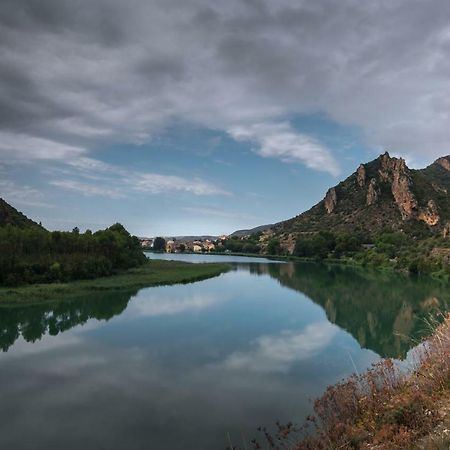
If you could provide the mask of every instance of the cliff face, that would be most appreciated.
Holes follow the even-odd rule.
[[[380,190],[378,186],[378,184],[375,178],[372,178],[370,181],[367,192],[366,201],[366,205],[369,206],[373,205],[377,202],[380,195]]]
[[[326,210],[328,214],[331,214],[335,209],[337,205],[337,196],[335,188],[330,188],[332,189],[329,189],[324,200],[324,205]]]
[[[436,160],[435,164],[437,164],[439,165],[447,171],[450,171],[450,156],[445,156],[447,157],[442,157],[437,160]]]
[[[420,207],[415,194],[413,193],[414,185],[412,178],[412,172],[406,165],[405,161],[402,159],[391,158],[386,152],[381,158],[381,166],[379,173],[382,180],[390,184],[392,194],[403,220],[416,219],[420,220],[431,226],[435,226],[439,223],[440,219],[438,208],[434,200],[431,197],[426,204]],[[444,158],[440,158],[436,163],[441,165],[440,160],[442,160],[449,164],[448,160]]]
[[[376,232],[385,227],[406,231],[411,226],[418,226],[432,234],[441,233],[450,236],[450,205],[448,193],[450,189],[450,156],[440,158],[425,169],[415,170],[408,168],[404,159],[392,157],[387,152],[373,161],[359,166],[356,172],[336,186],[329,189],[324,199],[305,213],[286,221],[276,224],[268,231],[268,235],[280,239],[282,247],[290,251],[293,247],[293,239],[301,233],[325,230],[353,232],[357,231]]]
[[[410,218],[417,212],[418,208],[417,200],[411,190],[411,185],[412,183],[409,171],[404,160],[402,159],[391,158],[387,152],[380,159],[379,178],[384,182],[390,184],[392,194],[403,220]]]

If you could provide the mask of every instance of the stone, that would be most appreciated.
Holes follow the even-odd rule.
[[[426,208],[422,208],[419,213],[418,218],[418,219],[423,221],[429,225],[434,226],[438,224],[440,220],[440,215],[439,217],[438,209],[436,204],[433,200],[429,200],[429,201]]]
[[[380,165],[379,174],[381,181],[391,183],[391,190],[396,204],[401,214],[402,220],[407,220],[417,215],[418,211],[418,203],[410,188],[412,182],[409,174],[409,170],[406,165],[405,160],[401,158],[391,158],[387,152],[380,157]]]
[[[363,187],[365,185],[366,179],[366,173],[365,166],[362,164],[358,167],[357,172],[357,185],[358,183],[359,187]]]
[[[367,206],[369,206],[375,204],[378,200],[380,194],[380,190],[378,186],[378,184],[375,178],[372,178],[370,181],[367,192],[366,201]]]
[[[337,205],[337,201],[338,201],[336,192],[335,188],[332,188],[328,190],[324,200],[324,205],[326,210],[328,214],[331,214],[335,209]]]
[[[450,156],[445,156],[447,157],[442,157],[437,159],[436,162],[438,164],[442,167],[447,171],[450,171]]]

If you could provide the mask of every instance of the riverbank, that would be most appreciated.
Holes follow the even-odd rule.
[[[197,264],[175,261],[152,260],[139,267],[131,269],[120,274],[88,280],[77,281],[66,283],[36,284],[11,288],[0,288],[0,305],[29,304],[79,298],[90,292],[111,290],[115,291],[136,289],[154,286],[193,282],[217,276],[230,268],[227,264],[208,263]]]
[[[263,258],[276,261],[285,262],[305,262],[318,263],[330,265],[343,265],[357,268],[375,270],[378,272],[392,273],[425,277],[429,277],[442,282],[450,282],[450,276],[447,272],[441,269],[425,273],[419,273],[407,270],[405,267],[399,267],[395,260],[391,261],[387,260],[382,262],[368,262],[361,258],[362,253],[358,254],[357,257],[343,257],[339,258],[333,257],[320,258],[316,257],[309,257],[289,255],[276,255],[253,253],[236,253],[210,252],[207,254],[237,256],[242,256],[258,258]]]
[[[392,450],[396,449],[421,450],[442,450],[450,448],[450,315],[437,327],[434,334],[415,350],[413,366],[407,374],[390,359],[384,360],[374,366],[364,374],[353,376],[328,388],[323,396],[314,402],[315,415],[309,418],[307,424],[299,429],[290,424],[283,426],[279,425],[278,432],[273,436],[266,433],[269,448],[276,448],[280,441],[287,442],[292,450],[324,450],[328,449],[357,450]]]

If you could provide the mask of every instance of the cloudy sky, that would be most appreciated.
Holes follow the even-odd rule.
[[[450,3],[446,0],[276,0],[21,0],[1,0],[0,5],[0,196],[50,229],[100,228],[119,221],[137,235],[209,233],[223,233],[289,218],[319,201],[328,187],[349,175],[361,161],[371,160],[387,148],[392,154],[404,156],[412,166],[421,167],[439,156],[450,153]]]

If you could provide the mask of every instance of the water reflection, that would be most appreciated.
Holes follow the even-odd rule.
[[[110,292],[107,293],[101,292],[89,295],[81,299],[21,307],[17,306],[0,308],[0,347],[5,353],[12,346],[21,335],[25,341],[33,343],[39,340],[46,334],[54,336],[71,329],[75,326],[86,323],[89,319],[108,320],[114,316],[122,313],[126,308],[131,297],[137,294],[137,290],[132,291]]]
[[[408,350],[430,332],[430,321],[441,318],[441,313],[450,307],[450,293],[446,285],[428,278],[417,279],[399,274],[382,273],[342,266],[331,266],[311,264],[288,264],[275,266],[258,267],[257,270],[268,273],[283,285],[302,293],[324,308],[329,320],[352,334],[362,347],[370,349],[383,357],[404,358]]]
[[[310,410],[310,399],[320,395],[324,388],[355,370],[363,370],[382,355],[403,356],[412,343],[410,337],[420,334],[423,318],[448,304],[448,295],[444,287],[430,281],[405,279],[342,268],[307,264],[239,263],[231,273],[197,283],[124,292],[99,292],[78,301],[0,309],[0,344],[4,352],[0,356],[0,448],[33,449],[38,448],[93,449],[147,449],[170,450],[182,447],[187,450],[209,450],[226,448],[228,432],[235,446],[253,437],[257,426],[275,421],[302,420]]]
[[[227,369],[237,370],[241,369],[259,372],[288,372],[293,364],[306,360],[320,353],[330,345],[330,344],[339,329],[328,322],[318,322],[307,325],[301,332],[296,332],[292,330],[284,330],[278,335],[264,335],[257,338],[252,344],[250,349],[246,351],[240,351],[234,352],[227,357],[222,366]]]
[[[417,279],[396,274],[383,274],[340,266],[331,266],[303,263],[269,264],[252,262],[235,264],[235,270],[261,276],[268,275],[276,280],[283,286],[301,293],[323,308],[329,321],[350,332],[363,348],[369,349],[384,357],[404,358],[408,350],[429,332],[429,318],[439,317],[441,311],[448,310],[450,305],[450,293],[444,284],[428,279]],[[107,320],[124,312],[131,298],[136,297],[138,292],[130,290],[117,292],[97,292],[75,301],[67,301],[23,307],[1,307],[0,312],[0,348],[6,352],[21,335],[26,342],[35,342],[47,334],[53,336],[86,322],[90,319]],[[210,307],[226,297],[223,292],[211,294],[197,293],[187,296],[180,290],[164,293],[155,289],[144,289],[139,292],[140,301],[134,303],[130,312],[135,316],[153,316],[181,314]],[[295,336],[277,337],[287,350],[296,341]],[[261,354],[271,341],[266,342],[262,337],[260,342],[255,344]],[[296,340],[315,342],[318,336],[311,339],[301,333]],[[236,365],[238,360],[245,360],[244,355],[234,355],[231,359]]]

